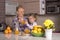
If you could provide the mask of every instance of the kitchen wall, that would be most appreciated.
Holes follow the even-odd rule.
[[[25,13],[31,13],[29,12],[34,13],[36,13],[41,15],[43,13],[40,13],[40,6],[39,8],[40,4],[39,5],[40,1],[39,3],[40,0],[20,0],[19,3],[19,4],[24,6],[25,10]],[[43,25],[44,20],[47,19],[52,19],[50,20],[54,21],[56,29],[56,31],[60,31],[60,17],[59,19],[60,15],[60,14],[56,14],[52,15],[53,14],[47,15],[46,14],[42,16],[37,16],[37,22],[39,25]]]
[[[9,15],[11,16],[6,16],[5,20],[7,25],[10,25],[12,28],[12,20],[16,17],[14,16],[13,16]]]
[[[60,30],[60,15],[47,15],[43,16],[37,16],[37,22],[38,24],[43,26],[43,24],[46,19],[50,19],[55,23],[56,31],[57,32],[59,32]]]
[[[5,0],[5,18],[6,16],[5,20],[6,24],[7,24],[11,26],[12,26],[12,21],[16,15],[16,9],[15,11],[17,4],[18,6],[18,0]]]
[[[54,15],[50,14],[52,15],[43,15],[37,16],[37,22],[38,24],[43,26],[43,22],[47,19],[52,19],[50,20],[54,21],[56,29],[56,31],[60,31],[60,14]],[[31,8],[32,10],[31,6],[32,5],[28,6],[29,9],[30,7],[30,10],[28,11],[25,9],[25,14],[26,12],[29,13],[29,11],[32,13],[36,13],[40,14],[39,11],[39,7],[35,8],[34,7],[32,11]],[[6,16],[6,24],[8,24],[12,26],[12,20],[16,17],[14,16],[9,15],[11,16]],[[20,4],[24,6],[24,7],[24,8],[28,8],[25,6],[24,5],[26,4],[22,3],[23,1],[20,0],[19,3]],[[39,5],[34,5],[37,6]],[[24,0],[26,1],[28,0]],[[37,2],[38,2],[39,1],[37,1]],[[35,0],[35,1],[36,1],[36,0]]]
[[[0,22],[4,22],[5,20],[5,0],[0,0]]]
[[[43,24],[46,19],[50,19],[55,23],[56,31],[56,32],[60,32],[60,15],[44,15],[42,16],[37,16],[37,22],[38,24],[43,26]],[[12,20],[16,17],[14,16],[9,16],[7,17],[6,18],[6,23],[12,26]]]

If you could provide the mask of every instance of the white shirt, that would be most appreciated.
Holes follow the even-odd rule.
[[[27,24],[27,25],[29,29],[33,29],[34,26],[38,24],[35,22],[32,24]]]

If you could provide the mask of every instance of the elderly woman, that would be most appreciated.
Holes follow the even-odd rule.
[[[13,25],[14,31],[17,27],[19,31],[24,31],[25,28],[29,28],[26,26],[26,18],[24,16],[24,9],[20,4],[16,9],[17,16],[16,17],[13,21]]]

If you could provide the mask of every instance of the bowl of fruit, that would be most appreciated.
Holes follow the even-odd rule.
[[[35,25],[31,31],[31,35],[37,37],[43,37],[45,35],[45,31],[42,26],[39,25]]]

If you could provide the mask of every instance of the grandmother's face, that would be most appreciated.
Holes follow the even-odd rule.
[[[17,15],[21,16],[24,15],[24,8],[19,8],[17,12]]]

